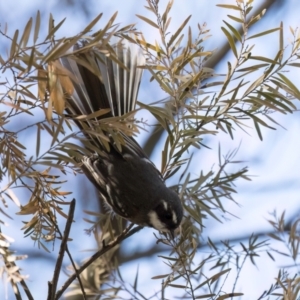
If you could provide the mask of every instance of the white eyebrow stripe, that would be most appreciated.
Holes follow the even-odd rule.
[[[172,219],[175,225],[176,223],[177,225],[177,217],[175,211],[172,211]]]
[[[164,208],[167,212],[168,209],[168,205],[166,201],[162,200]]]

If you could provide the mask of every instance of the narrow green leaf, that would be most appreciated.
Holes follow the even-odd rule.
[[[163,259],[177,262],[178,260],[178,258],[176,258],[169,256],[158,255],[158,257],[163,258]]]
[[[58,41],[50,51],[46,54],[45,55],[42,59],[42,63],[44,63],[50,61],[51,61],[52,56],[53,58],[53,52],[54,54],[56,50],[57,52],[57,48],[58,50],[64,42],[65,41],[61,39],[61,40]]]
[[[163,275],[158,275],[151,278],[151,279],[155,279],[153,280],[158,279],[162,279],[167,277],[171,275],[169,274],[165,274]]]
[[[170,53],[179,48],[180,45],[183,38],[184,38],[184,34],[181,34],[179,38],[177,39],[175,44],[174,44]]]
[[[234,140],[233,132],[232,131],[232,127],[231,123],[226,121],[225,124],[228,132],[232,140]]]
[[[118,12],[115,12],[108,22],[107,23],[105,27],[104,27],[102,31],[103,31],[103,35],[104,34],[106,33],[108,29],[110,29],[114,22],[118,14]]]
[[[12,59],[14,55],[17,50],[16,47],[17,49],[17,42],[19,31],[20,30],[16,30],[14,34],[14,38],[13,36],[10,52],[10,59]]]
[[[236,58],[238,57],[237,51],[236,49],[235,42],[233,38],[229,32],[228,32],[226,28],[222,27],[221,28],[222,30],[226,36],[230,46]]]
[[[53,134],[52,138],[51,147],[53,146],[55,142],[58,142],[57,136],[58,138],[59,133],[61,133],[62,127],[64,121],[64,117],[60,117],[59,122],[56,129]]]
[[[187,287],[184,285],[172,284],[168,284],[168,286],[176,288],[184,289]]]
[[[137,290],[138,280],[139,268],[137,267],[136,277],[135,278],[133,286],[135,293]]]
[[[294,94],[293,90],[292,90],[282,81],[278,78],[275,79],[271,79],[269,80],[277,86],[277,87],[282,89],[289,94],[294,96],[296,98],[298,97],[295,95]]]
[[[280,27],[272,29],[256,34],[251,36],[247,38],[247,40],[258,37],[266,35],[274,32],[280,30]]]
[[[279,92],[277,88],[274,88],[269,85],[266,85],[266,86],[268,90],[269,91],[273,93],[276,97],[277,98],[279,98],[281,102],[283,102],[287,104],[288,106],[292,108],[292,110],[296,110],[297,109],[296,105],[294,105],[293,101],[286,96]]]
[[[241,19],[234,16],[228,15],[226,16],[233,20],[239,23],[244,23],[242,19]]]
[[[173,5],[174,1],[175,0],[170,0],[167,5],[166,8],[166,9],[162,15],[162,18],[161,18],[164,25],[167,21],[168,13],[169,13]]]
[[[5,64],[5,62],[1,55],[0,56],[0,64],[3,64],[1,65]],[[2,83],[1,82],[1,84],[2,84]]]
[[[234,10],[241,11],[241,8],[237,6],[233,5],[223,4],[217,4],[216,6],[228,9],[232,9]]]
[[[41,246],[46,252],[51,253],[51,252],[39,239],[38,243],[40,247]]]
[[[240,72],[255,71],[259,70],[261,68],[269,66],[270,65],[266,63],[262,63],[262,64],[253,65],[249,67],[247,67],[240,69],[236,70],[236,72]]]
[[[190,19],[191,17],[191,15],[189,15],[180,26],[174,34],[175,35],[172,35],[167,45],[167,47],[170,47],[179,35]]]
[[[249,59],[251,59],[263,61],[268,62],[266,63],[277,64],[277,65],[280,64],[276,61],[265,57],[259,56],[250,56]]]
[[[227,65],[227,67],[228,69],[226,77],[220,92],[219,93],[217,97],[218,101],[224,93],[230,81],[232,69],[232,66],[230,62],[228,60]]]
[[[212,54],[212,52],[202,52],[201,49],[196,50],[194,53],[189,56],[184,60],[182,62],[177,68],[177,69],[173,71],[177,74],[189,63],[196,57],[203,56],[208,56]],[[203,71],[203,69],[196,75],[192,77],[197,80],[199,79],[199,75],[201,75]]]
[[[223,270],[216,274],[211,277],[211,283],[215,282],[217,280],[222,276],[227,273],[231,271],[231,268],[229,268],[224,270]]]
[[[229,28],[232,32],[238,41],[239,40],[241,42],[242,42],[242,38],[240,34],[232,25],[227,22],[223,20],[223,21]]]
[[[156,80],[164,91],[166,92],[170,95],[174,94],[173,93],[172,89],[157,75],[158,74],[153,71],[154,70],[149,69],[149,70],[152,75]]]
[[[139,68],[144,69],[150,69],[160,71],[165,71],[169,70],[169,68],[165,66],[161,65],[150,65],[148,66],[142,66]]]
[[[283,22],[280,23],[279,39],[279,50],[282,51],[283,51],[284,47],[284,45],[283,38],[284,40],[283,33]],[[282,58],[282,56],[280,60],[281,62]]]
[[[287,85],[294,93],[295,96],[299,99],[300,99],[300,92],[296,86],[284,75],[282,73],[278,73],[278,74],[280,77]]]
[[[49,34],[52,30],[54,26],[54,20],[52,15],[50,12],[48,23],[48,37],[49,35]]]
[[[195,210],[188,206],[184,206],[184,210],[188,212],[188,213],[194,220],[195,221],[200,225],[202,225],[202,221],[201,217],[197,214]]]
[[[254,122],[255,128],[259,137],[262,142],[263,139],[262,134],[258,123],[257,122],[253,120]]]
[[[40,20],[41,22],[40,15],[40,11],[38,10],[37,12],[35,24],[34,35],[33,39],[34,43],[35,44],[38,38],[40,27]]]
[[[52,155],[54,156],[44,156],[43,158],[50,161],[50,163],[54,163],[56,160],[56,168],[59,168],[61,164],[60,162],[74,163],[74,159],[69,156],[64,155],[56,152],[47,152]]]
[[[30,86],[24,86],[20,84],[19,87],[23,88],[21,89],[17,89],[18,92],[28,97],[29,97],[34,100],[37,100],[37,98],[30,90]]]
[[[157,29],[159,29],[159,27],[156,23],[145,17],[140,15],[136,14],[136,16],[150,25]]]
[[[292,102],[286,102],[291,105],[293,109],[292,109],[283,103],[275,99],[275,98],[277,95],[276,94],[261,92],[263,91],[257,91],[257,93],[263,96],[268,99],[268,100],[272,102],[277,106],[281,107],[282,108],[290,113],[292,113],[294,108],[295,110],[296,108]]]
[[[85,121],[100,117],[101,116],[102,116],[110,112],[110,109],[101,109],[99,110],[94,112],[88,115],[80,115],[76,117],[73,117],[72,119],[81,121]]]
[[[283,241],[281,237],[280,237],[276,234],[272,233],[268,233],[267,235],[274,239],[282,242]]]
[[[232,98],[231,96],[231,101],[235,101],[237,97],[237,94],[239,90],[243,85],[244,87],[244,82],[243,84],[244,79],[242,79],[239,83],[235,89],[234,87]]]
[[[289,63],[286,65],[290,66],[297,67],[299,68],[300,67],[300,63]]]
[[[37,124],[37,135],[36,150],[36,157],[40,156],[39,155],[40,150],[41,134],[40,135],[41,129],[40,124]]]
[[[154,51],[157,51],[157,48],[153,45],[144,41],[145,40],[136,39],[137,42],[142,45],[146,47],[147,48],[149,48]]]
[[[22,36],[19,44],[24,47],[28,46],[27,45],[31,30],[32,26],[33,20],[34,19],[30,18],[26,25]]]
[[[261,84],[265,78],[265,74],[261,75],[255,82],[253,82],[245,92],[243,96],[244,97],[251,93],[251,92],[255,91],[257,87],[261,85]]]
[[[266,252],[271,259],[275,262],[275,260],[271,253],[268,251],[266,251]]]
[[[232,293],[228,294],[222,295],[215,299],[218,300],[222,300],[231,298],[239,296],[243,296],[245,294],[241,293]]]
[[[213,172],[211,171],[210,171],[205,175],[203,175],[202,170],[200,176],[198,179],[195,185],[192,187],[191,192],[192,193],[193,193],[197,192],[201,185],[203,185],[206,181],[213,176]]]
[[[241,109],[237,107],[233,108],[238,111],[242,112],[246,115],[253,119],[256,122],[262,125],[267,128],[275,130],[275,128],[270,126],[262,120],[258,118],[258,117],[251,113]]]
[[[168,158],[168,152],[169,154],[168,148],[169,150],[169,136],[168,136],[165,142],[165,144],[164,148],[162,152],[162,156],[161,167],[162,173],[164,173]]]
[[[192,31],[190,26],[189,25],[188,32],[188,47],[191,49],[193,45],[192,38]]]
[[[151,13],[155,13],[154,9],[150,7],[146,6],[143,7],[145,8],[151,12]]]
[[[34,62],[35,52],[35,47],[32,47],[31,53],[29,59],[27,66],[27,72],[29,73],[31,69]]]
[[[213,296],[217,295],[215,294],[202,294],[204,295],[195,296],[195,299],[213,299]]]
[[[103,14],[104,13],[101,13],[93,19],[89,24],[89,25],[86,26],[82,32],[83,35],[89,32],[101,18]]]
[[[273,104],[269,101],[265,99],[261,99],[257,97],[253,97],[251,96],[250,95],[249,100],[246,100],[243,102],[248,103],[248,102],[251,103],[253,106],[253,108],[257,108],[258,109],[264,106],[266,107],[285,114],[285,111],[280,109],[275,105]],[[258,103],[258,105],[255,104]]]
[[[45,160],[41,160],[31,163],[34,165],[43,165],[57,169],[64,170],[64,166],[58,165],[57,163]],[[55,157],[49,158],[51,157],[45,157],[45,159],[48,159],[53,160],[51,159],[56,159]],[[70,159],[70,157],[67,158]]]
[[[59,24],[54,27],[53,26],[52,24],[52,28],[45,39],[46,42],[49,39],[53,38],[56,31],[61,27],[64,22],[65,22],[66,18],[63,19],[63,20],[58,23]],[[51,19],[53,21],[55,21],[51,18],[49,20],[49,28],[50,26]],[[52,16],[50,13],[51,17],[53,17]]]
[[[264,9],[256,16],[251,18],[250,22],[248,23],[248,27],[252,26],[252,25],[261,19],[264,15],[266,11],[266,9]]]

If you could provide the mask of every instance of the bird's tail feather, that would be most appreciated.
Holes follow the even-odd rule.
[[[142,69],[137,67],[144,64],[144,58],[142,54],[129,47],[124,47],[120,42],[113,46],[114,52],[111,57],[108,57],[97,49],[88,52],[70,56],[63,57],[61,60],[63,67],[71,74],[70,78],[72,81],[74,88],[72,95],[68,95],[66,111],[73,116],[88,116],[90,115],[97,116],[84,122],[79,118],[73,118],[81,130],[96,128],[94,123],[103,118],[121,116],[135,110],[136,102],[142,74]],[[95,140],[95,136],[91,138]]]
[[[125,48],[122,44],[118,43],[113,48],[115,52],[115,57],[107,57],[102,53],[96,49],[85,53],[82,53],[77,56],[67,56],[61,59],[63,65],[73,76],[74,93],[70,98],[70,107],[80,114],[90,114],[100,109],[110,108],[111,112],[111,116],[120,116],[129,112],[135,109],[136,101],[142,74],[142,69],[137,67],[144,64],[144,57],[138,52],[133,50],[129,47]]]

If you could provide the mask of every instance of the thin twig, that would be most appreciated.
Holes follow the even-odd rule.
[[[126,239],[134,234],[143,228],[142,226],[138,226],[132,229],[131,229],[134,225],[135,224],[131,224],[130,226],[125,229],[124,230],[119,236],[112,241],[106,245],[103,244],[103,248],[90,257],[92,258],[87,261],[75,272],[70,276],[61,288],[62,289],[58,290],[55,296],[55,300],[59,299],[62,295],[64,292],[69,286],[76,278],[79,275],[91,264],[97,259],[110,250],[122,241]]]
[[[55,294],[59,277],[62,265],[64,255],[67,248],[67,244],[71,227],[71,225],[73,221],[75,206],[76,202],[74,198],[70,203],[70,207],[68,216],[65,228],[64,233],[60,247],[58,258],[56,262],[56,265],[54,271],[53,278],[51,282],[49,282],[49,289],[48,298],[46,299],[50,300],[54,299]]]
[[[81,289],[82,292],[83,300],[86,300],[86,296],[83,284],[80,277],[80,273],[78,271],[76,267],[76,265],[70,252],[68,248],[68,244],[66,247],[66,251],[68,255],[72,265],[75,271],[77,279],[78,279],[79,285]]]
[[[12,286],[14,291],[15,297],[16,300],[22,300],[22,298],[20,294],[20,292],[18,286],[15,282],[12,281]]]
[[[28,300],[34,300],[34,299],[25,281],[25,280],[22,279],[20,282],[20,284],[22,287],[25,293],[28,298]]]

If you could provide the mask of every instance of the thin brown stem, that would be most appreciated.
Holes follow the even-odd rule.
[[[52,281],[49,284],[49,289],[48,298],[46,299],[50,300],[54,299],[55,294],[59,277],[61,270],[64,254],[66,250],[67,252],[67,244],[71,227],[73,221],[75,206],[76,203],[74,198],[70,203],[70,207],[68,217],[66,224],[64,233],[63,235],[61,244],[58,257],[54,271],[53,277]],[[82,287],[83,292],[84,294],[84,291]]]
[[[58,290],[56,294],[54,299],[56,300],[60,298],[64,292],[75,279],[90,265],[97,259],[103,255],[117,245],[124,240],[128,238],[143,228],[142,226],[138,226],[132,229],[131,229],[134,225],[135,224],[131,224],[130,226],[125,229],[124,230],[118,237],[109,243],[107,245],[103,244],[103,248],[90,257],[90,259],[85,262],[78,270],[71,275],[63,285],[60,290]]]

